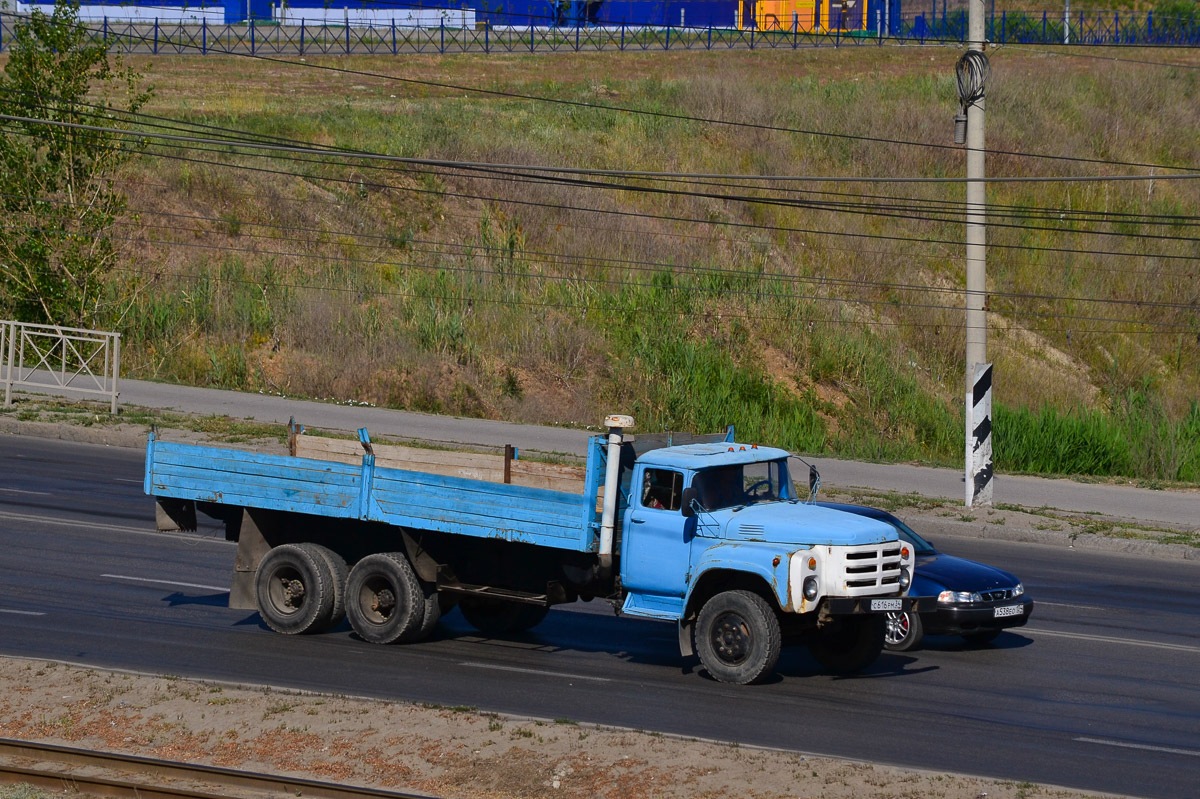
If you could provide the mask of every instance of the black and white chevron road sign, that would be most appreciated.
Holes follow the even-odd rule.
[[[992,505],[993,498],[992,407],[992,364],[976,364],[971,392],[966,398],[967,405],[966,422],[966,505],[970,507],[976,505]]]

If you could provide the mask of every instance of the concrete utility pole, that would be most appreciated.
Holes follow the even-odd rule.
[[[985,53],[985,15],[984,0],[969,0],[968,51],[960,60],[958,70],[960,99],[966,107],[967,182],[966,189],[966,416],[965,500],[967,506],[992,504],[991,390],[991,368],[987,361],[986,274],[986,214],[984,89],[989,69]]]

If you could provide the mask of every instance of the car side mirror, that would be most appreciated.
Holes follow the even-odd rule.
[[[681,513],[684,518],[688,518],[695,515],[695,511],[693,505],[697,497],[697,493],[695,487],[687,487],[682,494],[682,502]]]

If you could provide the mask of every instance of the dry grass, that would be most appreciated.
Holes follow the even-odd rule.
[[[768,408],[781,396],[818,414],[821,429],[784,443],[876,457],[960,458],[962,252],[958,215],[938,221],[476,177],[223,156],[219,160],[302,176],[148,159],[124,181],[149,243],[129,247],[130,265],[156,274],[126,321],[128,362],[137,375],[355,399],[434,411],[559,423],[588,423],[613,407],[632,410],[654,428],[709,424],[703,405],[733,411],[755,402],[744,391],[721,401],[679,374],[688,369],[728,382],[757,381],[772,398],[750,415],[753,434],[794,424]],[[784,52],[669,53],[313,59],[306,63],[379,73],[383,78],[217,57],[143,61],[159,91],[151,112],[337,146],[424,157],[674,171],[951,177],[962,173],[962,151],[823,137],[528,102],[394,82],[395,76],[800,129],[950,143],[954,48],[847,48]],[[1153,336],[1155,323],[1200,331],[1194,241],[1096,235],[1078,232],[991,229],[989,265],[997,401],[1016,407],[1102,407],[1131,390],[1152,392],[1175,419],[1185,414],[1200,382],[1200,344],[1195,333]],[[988,98],[989,148],[1125,161],[1200,164],[1198,70],[1079,59],[1014,48],[992,52],[995,81]],[[988,190],[997,223],[1005,206],[1194,216],[1200,197],[1193,180],[1094,184],[995,184]],[[805,190],[898,197],[901,217],[931,201],[961,202],[961,187],[842,183]],[[996,155],[989,157],[991,175],[1127,174],[1136,168]],[[1123,233],[1190,237],[1187,226],[1128,225]],[[1176,259],[1012,248],[1159,251]],[[1171,51],[1171,60],[1200,65],[1192,51]],[[805,193],[803,199],[855,199]]]

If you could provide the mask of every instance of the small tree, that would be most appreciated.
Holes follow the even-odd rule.
[[[0,206],[4,222],[0,223],[0,312],[23,321],[87,326],[108,310],[101,307],[102,278],[116,265],[118,254],[108,231],[126,207],[126,197],[113,185],[117,170],[140,150],[142,144],[118,132],[125,125],[118,112],[137,112],[149,97],[136,73],[110,64],[105,43],[95,40],[78,18],[78,3],[57,0],[51,16],[38,11],[16,23],[8,61],[0,78],[0,139]],[[115,94],[120,94],[120,107],[110,106]]]

